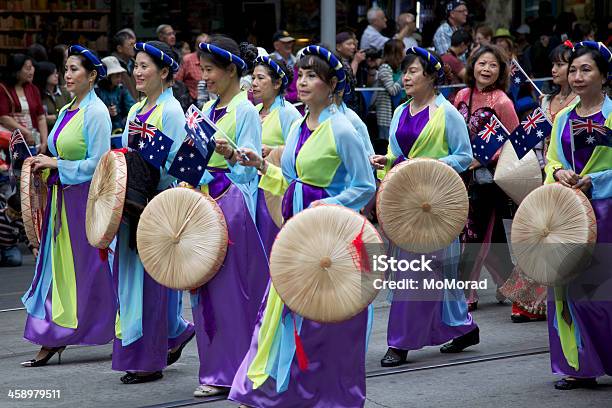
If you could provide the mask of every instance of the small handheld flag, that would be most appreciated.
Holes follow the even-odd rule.
[[[521,122],[509,137],[519,160],[523,158],[524,156],[547,136],[551,133],[552,127],[542,109],[538,107]]]
[[[571,134],[574,140],[574,151],[586,148],[593,148],[597,146],[603,146],[612,147],[612,130],[603,124],[599,124],[590,119],[580,120],[582,119],[572,119],[570,122],[570,126]]]
[[[542,93],[540,90],[527,75],[520,65],[516,59],[512,59],[510,66],[510,82],[511,80],[510,90],[514,100],[517,99],[520,88],[523,84],[527,82],[531,84],[540,96]]]
[[[474,157],[484,166],[488,165],[493,158],[498,149],[502,146],[507,139],[508,135],[505,129],[499,120],[495,115],[492,115],[490,119],[479,132],[472,142],[472,148]]]

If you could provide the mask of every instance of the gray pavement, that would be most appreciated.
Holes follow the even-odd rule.
[[[552,384],[556,377],[551,374],[549,361],[546,323],[512,324],[509,318],[510,306],[496,304],[493,287],[480,295],[479,309],[473,315],[481,329],[481,344],[456,355],[441,354],[436,346],[409,353],[409,364],[402,367],[413,371],[383,376],[379,362],[386,350],[386,325],[389,307],[382,292],[375,302],[375,319],[366,362],[367,372],[375,375],[367,380],[367,407],[508,407],[512,406],[535,407],[612,407],[612,377],[600,379],[602,386],[595,390],[559,391],[553,389]],[[23,310],[0,312],[0,407],[139,407],[155,405],[166,406],[185,406],[200,402],[190,396],[197,385],[198,358],[194,341],[185,348],[181,360],[164,372],[164,379],[153,383],[136,385],[124,385],[118,380],[122,373],[112,371],[110,361],[111,346],[87,347],[70,347],[65,351],[60,366],[55,356],[48,366],[39,368],[22,368],[18,363],[34,357],[39,347],[22,339],[25,314]],[[29,285],[32,277],[33,261],[29,256],[22,268],[0,268],[0,309],[21,308],[19,298]],[[60,390],[60,397],[53,399],[12,399],[8,397],[9,390]],[[211,407],[232,407],[237,405],[226,400],[205,404]],[[185,302],[185,317],[191,318],[188,298]],[[540,353],[526,356],[519,354],[534,349]],[[470,362],[475,359],[498,358],[492,361]]]

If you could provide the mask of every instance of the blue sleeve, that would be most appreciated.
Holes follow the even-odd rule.
[[[320,201],[330,204],[338,204],[352,209],[358,211],[366,205],[374,195],[376,190],[374,176],[368,158],[365,153],[356,131],[350,125],[347,120],[346,126],[342,123],[337,126],[333,126],[337,152],[347,173],[347,180],[343,181],[345,183],[345,187],[340,194],[326,198]]]
[[[302,118],[300,112],[289,102],[285,100],[285,107],[279,116],[281,125],[282,136],[286,143],[289,132],[293,123],[297,120]]]
[[[164,103],[162,115],[162,124],[163,132],[166,136],[170,137],[173,141],[168,157],[165,163],[164,168],[161,172],[158,187],[161,190],[167,188],[171,183],[175,181],[175,178],[167,173],[186,135],[185,126],[186,122],[185,117],[179,102],[175,99],[171,99]]]
[[[610,169],[590,174],[592,185],[592,191],[591,196],[593,200],[612,198],[612,169]]]
[[[445,127],[446,135],[449,151],[449,155],[440,159],[443,162],[451,166],[456,171],[460,173],[467,170],[473,159],[471,146],[467,127],[462,117],[456,109],[449,104],[438,107],[445,110]]]
[[[348,118],[360,137],[367,155],[369,157],[375,154],[374,148],[370,139],[369,133],[366,125],[357,114],[357,113],[347,107],[347,118]]]
[[[84,113],[84,119],[83,129],[84,137],[87,148],[85,160],[66,160],[58,159],[58,170],[61,182],[64,184],[79,184],[85,182],[90,181],[97,165],[102,155],[110,150],[111,124],[110,116],[107,108],[97,97],[96,100],[89,103]]]
[[[236,107],[236,143],[238,147],[251,149],[257,152],[261,152],[262,148],[262,134],[261,123],[257,112],[250,102],[246,102]],[[245,184],[254,180],[257,176],[257,168],[242,166],[237,162],[233,164],[227,161],[228,167],[231,171],[231,180],[236,183]]]
[[[399,145],[396,137],[396,133],[399,125],[399,121],[404,109],[407,109],[407,103],[404,103],[396,108],[392,117],[389,129],[389,149],[395,158],[400,157],[403,153]]]

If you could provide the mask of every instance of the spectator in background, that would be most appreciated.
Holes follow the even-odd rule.
[[[409,48],[418,46],[417,40],[413,36],[416,30],[416,18],[414,14],[410,13],[403,13],[398,16],[397,22],[398,26],[398,34],[404,34],[402,31],[405,31],[405,36],[403,36],[402,41],[403,41],[405,50],[409,49]]]
[[[384,91],[377,91],[375,104],[376,106],[377,122],[379,133],[379,139],[388,140],[389,136],[389,129],[393,112],[400,102],[403,88],[402,81],[401,62],[405,55],[403,42],[401,40],[393,39],[384,44],[383,52],[382,63],[378,69],[377,81],[375,86],[384,88]]]
[[[446,9],[447,13],[447,20],[439,26],[435,33],[433,42],[434,42],[435,51],[440,55],[446,53],[451,45],[451,37],[454,32],[467,23],[468,9],[465,2],[461,0],[452,0],[447,3]]]
[[[35,62],[49,61],[48,55],[46,49],[43,45],[37,43],[33,43],[28,47],[27,51],[27,55],[33,58]]]
[[[523,24],[517,28],[516,33],[516,46],[517,59],[519,63],[523,69],[528,75],[532,75],[532,70],[530,57],[531,49],[531,45],[527,37],[530,35],[530,29],[527,24]]]
[[[7,68],[8,76],[6,80],[0,84],[0,129],[11,132],[19,128],[26,141],[30,145],[40,144],[40,151],[45,153],[47,144],[47,124],[39,90],[33,83],[35,68],[32,58],[23,54],[12,54],[9,59]]]
[[[95,89],[96,93],[108,108],[111,119],[113,133],[124,128],[129,111],[135,101],[122,83],[122,75],[126,71],[120,64],[117,58],[113,56],[109,56],[102,59],[103,64],[107,67],[107,76],[99,81]]]
[[[351,67],[350,73],[354,78],[356,75],[358,70],[359,64],[365,60],[365,52],[362,50],[357,50],[357,41],[354,33],[344,31],[346,32],[341,32],[336,35],[336,53],[340,58],[345,66],[346,65]]]
[[[472,43],[472,36],[468,31],[462,29],[455,31],[451,37],[451,46],[446,54],[441,55],[441,60],[450,69],[446,70],[447,75],[447,84],[453,84],[464,83],[466,80],[466,68],[464,63],[460,59],[460,57],[467,53]]]
[[[112,54],[118,61],[125,72],[121,72],[121,81],[134,100],[138,100],[138,93],[136,89],[136,84],[134,76],[133,78],[134,58],[135,54],[134,45],[136,41],[136,37],[131,35],[127,29],[124,29],[115,34],[112,40],[114,51]]]
[[[159,41],[163,42],[170,46],[173,50],[179,57],[179,61],[181,62],[181,50],[177,47],[176,40],[176,33],[172,26],[168,24],[162,24],[157,27],[156,32]]]
[[[493,38],[493,43],[502,49],[507,55],[508,61],[516,57],[516,52],[514,42],[514,38],[510,32],[507,28],[498,28],[495,33],[495,35]]]
[[[369,24],[363,33],[360,44],[360,48],[364,50],[369,48],[373,48],[381,51],[389,38],[380,33],[387,27],[387,18],[383,10],[377,7],[370,8],[367,13],[367,20]],[[403,40],[408,34],[411,28],[407,25],[402,27],[398,33],[393,37],[396,39]]]
[[[533,77],[549,77],[553,65],[549,59],[549,55],[556,45],[552,40],[552,32],[542,32],[530,48],[530,57]]]
[[[15,193],[7,199],[7,207],[0,209],[0,267],[14,267],[22,265],[22,255],[20,250],[17,245],[21,242],[25,243],[32,252],[37,256],[37,250],[33,248],[27,238],[21,216],[20,208],[21,208],[19,196]]]
[[[179,43],[179,47],[181,54],[181,59],[186,55],[192,52],[189,44],[187,41],[183,41]]]
[[[480,46],[490,44],[494,33],[491,27],[485,24],[479,24],[474,31],[474,44],[469,54],[471,56],[478,50]]]
[[[58,71],[59,83],[62,88],[65,84],[64,80],[65,66],[68,52],[68,47],[64,44],[59,44],[53,47],[49,55],[49,61],[53,63],[57,67]]]
[[[296,58],[293,54],[293,47],[295,43],[295,39],[285,30],[278,30],[273,36],[273,46],[275,51],[270,54],[271,57],[276,60],[282,60],[289,69],[293,69],[296,62]]]
[[[595,31],[592,25],[588,23],[582,24],[575,24],[571,36],[571,42],[576,43],[583,41],[595,41]]]
[[[205,92],[205,83],[202,78],[202,73],[198,51],[190,53],[183,56],[183,62],[180,67],[175,79],[184,83],[188,90],[193,103],[198,103],[198,100],[203,99],[198,94],[200,87],[201,89],[200,82],[204,82],[204,87],[201,92]],[[199,50],[198,45],[201,43],[207,43],[209,40],[209,36],[203,32],[202,34],[198,35],[195,42],[195,49]]]
[[[34,78],[34,83],[38,88],[42,99],[42,103],[45,114],[48,129],[52,129],[57,119],[59,112],[62,107],[70,102],[71,98],[67,90],[59,86],[59,76],[57,68],[53,63],[44,61],[37,63]]]

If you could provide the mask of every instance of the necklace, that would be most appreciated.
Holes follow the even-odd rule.
[[[582,101],[580,103],[576,108],[576,112],[579,116],[583,117],[587,117],[592,115],[601,110],[601,106],[603,102],[603,96],[602,94],[601,100],[592,106],[587,108],[584,107]]]

